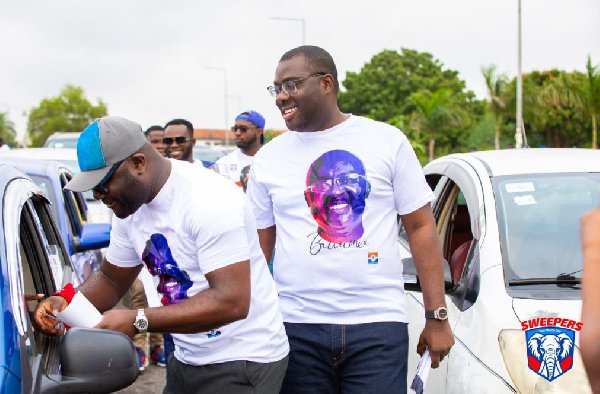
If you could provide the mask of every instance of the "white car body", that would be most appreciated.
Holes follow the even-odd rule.
[[[77,174],[80,170],[79,168],[76,149],[62,148],[27,148],[23,149],[14,149],[0,153],[1,157],[24,158],[42,160],[55,160],[64,164],[73,174]],[[111,223],[113,214],[111,210],[102,203],[94,199],[91,191],[84,193],[88,207],[89,216],[90,222],[103,223]],[[67,133],[70,134],[80,134],[78,133]]]
[[[510,179],[497,177],[532,174],[548,178],[547,174],[600,173],[600,152],[582,149],[523,149],[453,154],[436,160],[425,166],[424,173],[437,198],[432,205],[442,244],[448,246],[450,251],[458,217],[458,194],[452,195],[451,190],[457,187],[466,201],[472,238],[463,271],[452,280],[460,281],[454,291],[446,293],[446,303],[449,313],[448,319],[455,337],[455,345],[437,369],[431,371],[425,387],[426,393],[444,393],[591,392],[577,348],[572,369],[550,382],[529,369],[522,322],[537,317],[558,317],[580,321],[581,313],[580,287],[552,288],[538,291],[536,286],[510,286],[506,276],[502,253],[501,230],[493,180]],[[410,282],[414,282],[414,267],[407,266],[411,255],[406,237],[401,228],[399,243],[405,267],[404,273],[409,317],[409,343],[408,385],[410,385],[420,357],[415,351],[420,334],[425,325],[423,297],[420,291],[410,290]],[[516,205],[537,204],[533,197],[523,193],[514,195]],[[528,191],[529,185],[516,183],[504,186]],[[579,222],[579,217],[574,217],[573,221]],[[447,266],[447,278],[451,269]],[[580,337],[576,334],[576,346]],[[580,245],[570,245],[580,249]]]

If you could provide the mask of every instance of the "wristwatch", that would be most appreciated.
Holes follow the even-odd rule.
[[[134,326],[138,332],[139,333],[146,333],[148,329],[148,321],[147,317],[146,317],[143,309],[139,309],[136,317],[134,322]]]
[[[446,307],[440,307],[435,310],[431,311],[425,311],[425,318],[428,319],[435,319],[440,321],[444,321],[448,319],[448,311]]]

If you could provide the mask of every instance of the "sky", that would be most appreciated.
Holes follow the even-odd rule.
[[[304,43],[319,46],[330,52],[336,63],[341,82],[348,71],[357,72],[376,54],[386,49],[399,50],[404,47],[431,53],[449,69],[457,70],[469,89],[482,100],[487,94],[480,66],[494,64],[511,78],[517,75],[517,54],[518,0],[313,0],[292,2],[288,0],[212,1],[105,0],[23,1],[0,0],[0,112],[8,112],[20,138],[26,132],[27,112],[45,98],[57,96],[67,83],[83,87],[88,99],[94,103],[100,98],[108,105],[109,113],[138,121],[144,129],[153,124],[163,124],[174,118],[187,118],[198,128],[229,128],[239,112],[252,109],[266,116],[266,128],[285,129],[285,123],[265,88],[272,83],[276,66],[282,54],[303,43],[303,21],[271,19],[276,17],[304,19]],[[522,0],[522,72],[555,68],[584,71],[588,55],[592,56],[593,64],[600,64],[600,0]]]

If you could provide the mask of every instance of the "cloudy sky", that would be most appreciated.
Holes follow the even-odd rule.
[[[0,112],[8,111],[21,136],[26,130],[26,112],[46,97],[56,96],[67,82],[83,87],[89,99],[102,98],[108,105],[109,113],[136,120],[144,126],[163,124],[175,117],[188,118],[199,128],[221,128],[232,125],[236,113],[252,108],[266,115],[267,128],[285,128],[284,123],[265,88],[272,82],[277,61],[285,51],[302,44],[302,22],[269,19],[273,17],[302,18],[305,22],[305,42],[328,49],[336,62],[341,81],[348,71],[358,71],[374,55],[385,49],[410,48],[431,53],[451,69],[455,69],[480,99],[487,95],[479,67],[493,63],[513,78],[517,70],[517,0],[314,0],[194,1],[118,0],[0,1]],[[600,0],[522,0],[523,46],[523,71],[557,68],[583,71],[589,53],[595,63],[600,63]],[[227,107],[225,103],[225,73],[227,77]]]

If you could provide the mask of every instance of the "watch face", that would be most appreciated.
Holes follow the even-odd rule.
[[[440,308],[438,311],[438,318],[441,319],[446,319],[448,315],[448,313],[446,309]]]
[[[136,322],[136,328],[141,331],[146,330],[148,325],[146,320],[143,320],[141,319]]]

